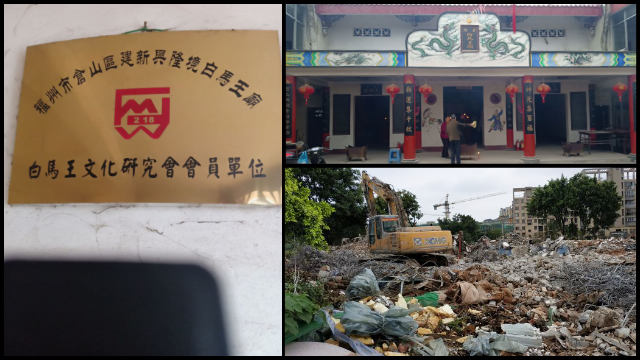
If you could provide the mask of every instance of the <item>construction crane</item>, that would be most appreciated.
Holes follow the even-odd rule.
[[[505,192],[496,192],[498,193],[493,193],[479,196],[467,199],[460,200],[452,202],[449,202],[448,199],[449,194],[446,194],[446,195],[444,203],[437,204],[433,205],[435,211],[439,206],[444,206],[445,208],[444,214],[446,219],[449,220],[450,210],[449,206],[455,204],[470,201],[481,199],[499,195],[507,193]]]

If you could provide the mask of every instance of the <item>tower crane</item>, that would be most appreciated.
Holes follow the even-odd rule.
[[[449,220],[450,211],[449,206],[455,204],[470,201],[481,199],[499,195],[507,193],[505,192],[495,192],[497,193],[493,193],[479,196],[471,198],[449,202],[448,198],[449,194],[446,194],[445,201],[442,203],[433,205],[435,211],[439,206],[444,206],[445,208],[444,214],[446,219]]]

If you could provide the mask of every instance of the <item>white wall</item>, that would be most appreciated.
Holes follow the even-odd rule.
[[[328,30],[326,36],[319,34],[314,39],[310,50],[406,50],[406,38],[409,33],[418,29],[436,30],[437,15],[428,22],[420,23],[416,28],[392,15],[346,15],[331,26]],[[531,51],[601,51],[599,36],[591,36],[583,22],[578,21],[576,17],[566,16],[531,16],[517,24],[517,30],[525,31],[530,34],[532,29],[565,29],[565,37],[547,37],[547,42],[541,37],[531,38]],[[353,27],[368,27],[391,28],[391,37],[377,37],[353,36]]]
[[[595,36],[591,36],[589,30],[585,28],[583,22],[578,21],[576,17],[566,16],[538,16],[534,17],[530,16],[525,20],[517,24],[517,29],[525,31],[531,34],[531,29],[565,29],[565,37],[548,37],[544,38],[538,37],[531,37],[531,51],[535,52],[556,51],[600,51],[600,45],[591,41]]]
[[[281,207],[277,206],[154,204],[8,205],[7,198],[26,46],[56,41],[121,33],[142,27],[146,19],[149,28],[169,28],[173,30],[236,29],[265,29],[281,31],[282,5],[118,5],[4,5],[4,259],[31,257],[63,258],[125,259],[142,262],[168,261],[173,262],[186,261],[201,264],[216,275],[223,298],[230,350],[233,355],[280,355],[282,339],[282,272]]]
[[[325,44],[327,48],[314,47],[314,49],[323,50],[406,50],[406,36],[412,31],[419,28],[427,28],[431,29],[436,27],[436,17],[427,23],[421,23],[418,27],[414,27],[410,24],[403,21],[392,15],[348,15],[336,21],[328,30]],[[353,27],[365,27],[390,28],[391,32],[390,37],[358,36],[353,36]]]

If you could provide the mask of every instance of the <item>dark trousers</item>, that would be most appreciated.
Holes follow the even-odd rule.
[[[449,143],[449,139],[447,138],[442,138],[441,136],[441,138],[443,145],[441,156],[447,158],[449,157],[448,152]]]
[[[451,164],[459,164],[461,163],[460,158],[460,152],[461,150],[460,145],[460,141],[458,140],[454,140],[456,141],[451,141],[449,142],[450,146],[450,152]]]

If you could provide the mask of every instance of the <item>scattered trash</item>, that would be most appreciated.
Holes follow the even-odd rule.
[[[327,310],[323,310],[327,322],[331,330],[333,336],[336,340],[341,341],[348,344],[358,355],[365,356],[380,356],[382,355],[359,341],[352,339],[343,333],[337,330],[334,322],[329,314]],[[285,354],[286,356],[286,349]]]
[[[432,351],[432,356],[447,356],[449,355],[449,351],[444,342],[442,338],[438,338],[429,342],[427,345]]]
[[[415,260],[399,257],[390,261],[369,253],[367,239],[347,242],[327,253],[308,249],[301,252],[296,264],[298,273],[308,278],[307,282],[321,284],[333,307],[340,310],[324,311],[332,339],[327,339],[329,332],[326,326],[314,335],[318,342],[350,348],[358,355],[396,356],[437,355],[467,356],[472,355],[496,356],[505,355],[546,356],[635,355],[636,328],[635,319],[635,239],[611,237],[605,240],[531,239],[512,234],[496,239],[483,238],[467,246],[463,259],[445,267],[425,267]]]
[[[382,332],[384,335],[401,338],[402,337],[412,335],[416,333],[418,326],[417,322],[412,317],[408,316],[408,310],[397,307],[396,308],[392,307],[383,315],[383,321]]]
[[[410,316],[408,310],[398,307],[392,306],[385,314],[380,314],[372,310],[365,305],[351,301],[344,304],[344,314],[341,320],[347,335],[355,334],[368,336],[382,333],[384,335],[396,337],[408,336],[416,333],[418,326],[417,322]]]
[[[380,291],[376,278],[372,271],[368,267],[359,274],[354,277],[347,288],[346,292],[348,299],[359,299],[378,294]]]
[[[475,338],[467,338],[463,345],[463,349],[469,352],[471,356],[481,355],[490,356],[495,356],[499,355],[499,351],[504,351],[514,353],[523,353],[527,351],[527,346],[520,344],[509,339],[503,334],[499,335],[494,332],[489,333],[481,332],[479,336]]]
[[[502,324],[501,328],[505,333],[507,338],[520,344],[524,345],[528,347],[542,347],[542,336],[538,328],[533,327],[530,323],[525,323],[523,324]]]
[[[434,306],[434,307],[438,306],[438,300],[439,296],[437,292],[429,292],[422,295],[415,297],[418,301],[423,307],[428,306]]]

